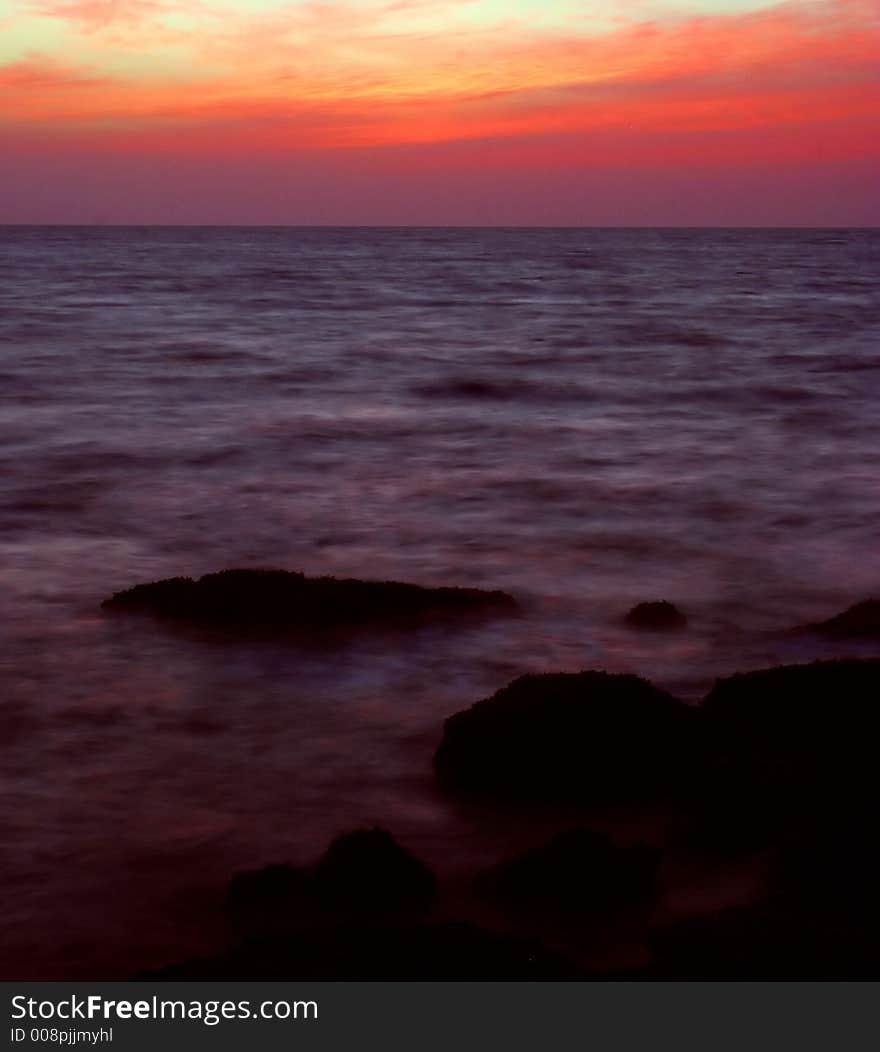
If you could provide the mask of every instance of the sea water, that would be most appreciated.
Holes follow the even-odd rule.
[[[278,860],[309,861],[341,830],[381,823],[443,872],[491,859],[504,846],[489,828],[436,793],[429,764],[445,718],[528,671],[633,671],[694,702],[719,675],[782,662],[879,653],[872,644],[825,644],[786,631],[880,592],[880,291],[880,233],[842,230],[359,229],[0,227],[0,543],[3,644],[0,660],[4,965],[7,978],[123,977],[139,966],[161,964],[201,937],[231,872]],[[256,642],[220,646],[99,610],[105,596],[141,581],[235,566],[507,589],[522,602],[523,618],[393,635],[370,633],[324,648]],[[636,601],[671,599],[689,616],[686,632],[635,634],[621,619]]]

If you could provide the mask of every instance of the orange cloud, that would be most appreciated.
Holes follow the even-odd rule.
[[[6,119],[11,122],[27,122],[32,111],[14,105],[32,103],[39,98],[48,98],[50,111],[54,111],[60,97],[70,90],[98,88],[104,90],[113,85],[112,79],[83,70],[64,66],[43,55],[36,54],[0,68],[0,89],[6,98],[14,102]]]
[[[523,35],[512,29],[494,39],[426,35],[418,44],[384,35],[377,11],[314,3],[255,22],[241,38],[220,30],[203,41],[203,50],[223,72],[193,72],[191,79],[102,77],[87,69],[66,69],[39,55],[0,70],[0,85],[11,102],[5,121],[10,125],[39,127],[45,135],[76,132],[94,142],[114,141],[127,149],[261,151],[270,154],[420,144],[489,141],[488,160],[501,155],[499,142],[519,165],[539,156],[541,165],[593,163],[597,151],[615,151],[625,157],[729,160],[774,152],[773,136],[790,151],[809,150],[820,129],[829,150],[863,155],[876,149],[878,5],[864,0],[830,0],[826,3],[791,3],[750,14],[628,26],[600,37]],[[111,9],[117,18],[140,18],[163,7],[151,0],[44,0],[42,8],[90,21]],[[308,41],[326,38],[344,27],[347,46],[373,48],[366,63],[306,55]]]

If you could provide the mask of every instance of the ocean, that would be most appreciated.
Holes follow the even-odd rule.
[[[445,718],[529,671],[630,670],[692,702],[727,673],[823,656],[878,656],[878,644],[825,642],[785,631],[880,592],[880,232],[872,230],[0,227],[0,474],[2,814],[4,978],[116,978],[213,940],[212,916],[231,872],[278,860],[309,861],[339,831],[380,823],[445,874],[494,858],[516,839],[516,822],[492,821],[441,797],[429,764]],[[268,567],[333,575],[506,589],[522,602],[524,617],[402,634],[365,633],[333,648],[253,641],[223,647],[100,610],[101,599],[138,582],[236,567]],[[621,620],[636,601],[671,599],[690,619],[685,632],[637,634]]]

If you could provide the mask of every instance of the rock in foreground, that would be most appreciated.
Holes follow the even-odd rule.
[[[531,938],[491,932],[462,921],[430,922],[428,918],[436,892],[435,875],[383,828],[359,829],[337,837],[314,865],[302,868],[280,863],[233,876],[226,905],[235,923],[236,943],[215,957],[188,960],[137,977],[150,980],[432,980],[526,980],[579,978],[575,967]]]
[[[701,705],[717,738],[734,761],[741,757],[762,767],[767,778],[784,780],[811,772],[817,777],[833,780],[855,766],[874,755],[874,729],[880,706],[880,660],[839,660],[780,667],[740,674],[719,680]]]
[[[708,763],[693,801],[700,837],[716,847],[757,848],[776,842],[785,831],[811,824],[817,815],[831,813],[850,814],[854,808],[875,807],[880,803],[880,787],[876,772],[876,723],[880,699],[880,661],[839,660],[765,669],[719,680],[703,703]]]
[[[307,917],[313,919],[323,912],[334,917],[383,918],[414,915],[428,910],[435,895],[436,879],[430,869],[381,828],[359,829],[336,837],[314,866],[296,867],[282,863],[236,874],[230,882],[227,904],[232,914],[245,923],[260,928],[265,920],[272,924]]]
[[[687,623],[687,618],[675,605],[667,601],[642,602],[633,607],[627,614],[625,618],[626,624],[633,628],[651,631],[668,631],[683,628]]]
[[[560,980],[581,978],[572,964],[534,940],[496,934],[462,922],[400,926],[332,925],[301,931],[295,937],[285,936],[248,941],[217,957],[191,960],[137,976],[138,981],[262,981],[317,980],[349,981],[502,980]]]
[[[657,933],[652,941],[655,963],[639,977],[654,981],[836,981],[874,980],[880,967],[880,954],[875,935],[831,920],[788,908],[784,903],[769,901],[758,905],[730,908],[717,913],[691,917]]]
[[[484,891],[502,903],[511,907],[572,917],[596,916],[649,898],[654,893],[660,852],[646,847],[619,848],[606,835],[587,829],[574,829],[560,834],[548,843],[500,864],[484,876],[480,883]]]
[[[442,741],[434,757],[435,772],[444,784],[454,789],[528,801],[599,803],[652,799],[665,796],[682,785],[693,768],[701,714],[639,677],[592,671],[578,673],[522,676],[498,693],[447,719]]]
[[[428,587],[392,581],[368,581],[327,577],[308,578],[301,573],[281,570],[231,569],[197,578],[177,577],[139,585],[113,595],[102,603],[104,609],[148,613],[164,619],[191,624],[247,630],[298,629],[306,630],[363,627],[373,624],[403,626],[418,624],[421,619],[458,617],[476,614],[514,614],[519,606],[506,592],[454,587]]]
[[[397,843],[389,833],[379,828],[357,830],[337,837],[318,862],[315,871],[318,897],[326,908],[344,912],[368,912],[377,913],[426,910],[434,896],[436,882],[433,873],[411,853]]]

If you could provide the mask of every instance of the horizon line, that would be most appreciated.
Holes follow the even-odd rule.
[[[541,224],[527,223],[515,224],[381,223],[198,223],[176,222],[57,221],[53,222],[0,222],[0,228],[64,228],[210,229],[306,229],[425,230],[834,230],[863,231],[880,230],[880,223],[855,225],[843,224],[668,224]]]

